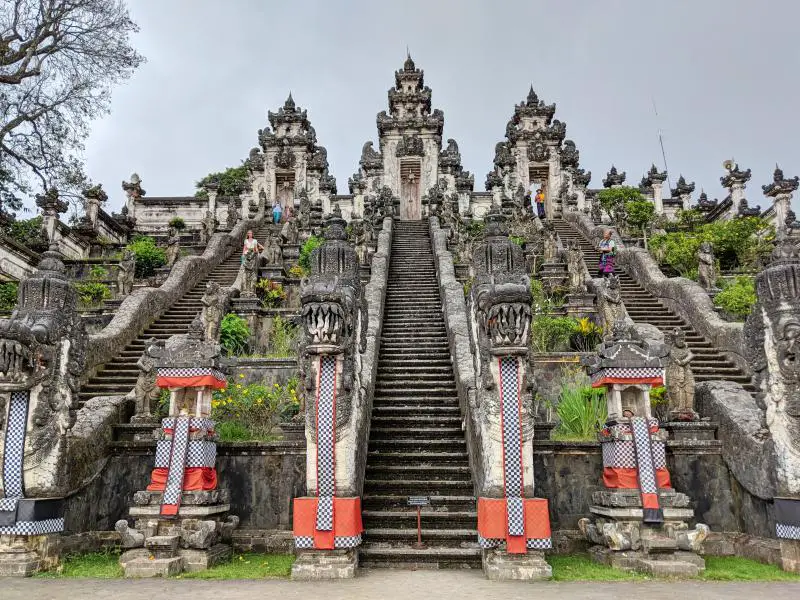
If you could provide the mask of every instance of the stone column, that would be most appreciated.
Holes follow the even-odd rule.
[[[38,207],[42,209],[43,221],[43,228],[48,238],[51,243],[55,242],[55,234],[59,219],[58,215],[66,212],[68,208],[68,204],[59,198],[58,191],[53,188],[41,195],[36,196],[36,203]]]
[[[792,192],[796,191],[800,182],[800,177],[789,178],[789,179],[784,178],[783,172],[777,165],[773,175],[773,183],[761,187],[765,196],[772,199],[775,213],[775,226],[777,234],[780,239],[786,236],[788,232],[787,218],[791,210],[791,206]]]
[[[84,191],[84,208],[86,215],[86,217],[92,229],[96,230],[99,210],[102,204],[109,198],[102,188],[102,183],[95,186]]]
[[[126,202],[127,216],[132,219],[135,219],[136,206],[134,202],[146,195],[146,191],[141,186],[141,178],[137,173],[133,173],[130,178],[130,182],[122,181],[122,187],[126,194]]]
[[[218,192],[219,186],[218,182],[214,181],[207,183],[204,187],[208,195],[208,205],[207,209],[216,219],[216,200]]]
[[[745,191],[746,183],[751,177],[751,170],[741,171],[736,163],[727,160],[724,167],[728,170],[728,174],[720,178],[722,186],[729,190],[730,198],[732,203],[725,217],[728,219],[734,218],[738,213],[740,204],[745,198]]]

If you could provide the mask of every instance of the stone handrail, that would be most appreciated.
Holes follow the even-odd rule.
[[[470,465],[474,480],[475,490],[482,490],[485,479],[481,453],[481,437],[480,417],[478,412],[475,373],[475,360],[470,337],[470,328],[463,286],[456,280],[452,255],[447,248],[446,233],[440,228],[438,218],[432,217],[429,222],[436,272],[443,304],[443,314],[446,327],[462,416],[465,420],[465,429]]]
[[[725,353],[740,369],[749,374],[750,369],[744,355],[743,324],[724,321],[716,312],[706,291],[695,282],[682,277],[667,278],[661,271],[657,263],[645,249],[634,247],[619,246],[617,254],[618,264],[627,268],[631,276],[640,284],[660,299],[669,309],[685,318],[691,326],[709,340],[719,350]],[[575,224],[584,235],[594,240],[599,230],[613,228],[596,226],[583,215],[570,216],[569,221]]]
[[[377,242],[377,250],[372,259],[370,280],[364,287],[364,300],[367,306],[366,348],[364,352],[357,355],[357,370],[359,374],[359,388],[354,401],[354,409],[351,414],[353,419],[352,428],[356,439],[355,466],[355,495],[362,496],[366,468],[368,443],[377,370],[384,314],[386,290],[388,282],[393,230],[393,222],[391,218],[385,218]]]
[[[230,233],[214,233],[202,255],[182,257],[175,263],[166,281],[158,288],[149,287],[136,290],[122,302],[113,319],[101,332],[89,336],[86,371],[88,377],[100,365],[110,360],[123,348],[134,339],[151,323],[227,258],[238,245],[242,243],[247,230],[258,225],[263,217],[263,213],[258,213],[255,217],[241,221]]]

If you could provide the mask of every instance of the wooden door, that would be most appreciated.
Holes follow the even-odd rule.
[[[419,161],[405,161],[401,163],[401,186],[400,209],[400,220],[420,220],[422,217],[420,191],[420,185],[421,169]]]
[[[295,180],[294,173],[276,173],[276,197],[281,205],[284,213],[286,213],[287,208],[291,207],[294,208],[295,188]]]

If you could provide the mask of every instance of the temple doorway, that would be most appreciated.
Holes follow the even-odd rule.
[[[287,208],[294,208],[295,186],[295,176],[293,172],[289,173],[276,173],[276,197],[282,207],[284,213],[286,213]]]
[[[401,162],[400,170],[401,180],[400,211],[400,220],[420,220],[422,217],[420,191],[421,166],[419,160]]]
[[[548,218],[552,218],[552,203],[549,191],[548,180],[548,167],[531,167],[529,173],[530,189],[532,202],[534,201],[537,189],[541,188],[545,198],[545,213]],[[533,208],[535,211],[535,206]]]

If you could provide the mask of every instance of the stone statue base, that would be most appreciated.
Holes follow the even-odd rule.
[[[781,562],[780,566],[785,571],[797,573],[800,573],[800,540],[781,539],[780,542]]]
[[[566,264],[561,262],[543,263],[540,275],[543,288],[546,293],[551,294],[566,288],[568,281],[568,273]]]
[[[550,578],[552,574],[552,567],[545,561],[543,552],[530,550],[525,554],[510,554],[501,549],[489,549],[482,552],[482,562],[484,573],[488,579],[498,581],[510,580],[521,581],[536,581]]]
[[[38,572],[52,569],[56,567],[59,561],[61,543],[59,534],[33,535],[13,535],[5,534],[0,536],[0,577],[28,577]]]
[[[591,517],[579,520],[579,528],[586,537],[597,545],[589,550],[595,561],[625,570],[638,571],[654,575],[690,577],[695,576],[706,567],[699,554],[709,531],[707,526],[700,524],[689,530],[688,522],[695,517],[688,496],[670,489],[659,489],[659,503],[662,509],[664,520],[662,524],[644,524],[640,492],[633,489],[607,489],[594,492],[592,496]]]
[[[161,577],[172,576],[185,571],[199,571],[230,560],[232,555],[230,543],[233,530],[238,526],[238,517],[228,515],[229,509],[227,490],[183,491],[178,516],[169,518],[160,516],[161,492],[140,491],[134,495],[134,503],[129,512],[135,521],[134,528],[130,528],[125,520],[117,522],[116,529],[120,533],[122,548],[126,550],[119,559],[126,577]]]
[[[254,293],[253,296],[239,296],[241,297],[231,299],[232,311],[239,315],[259,311],[261,307],[261,301]]]
[[[283,283],[284,275],[284,267],[282,263],[278,264],[268,264],[264,265],[259,268],[259,277],[262,279],[266,278],[279,283]]]
[[[308,550],[298,551],[297,558],[292,567],[291,580],[306,581],[343,579],[354,578],[358,564],[358,551],[353,549],[346,550]]]
[[[587,293],[570,293],[567,297],[567,303],[566,305],[567,315],[576,318],[590,317],[596,313],[595,300],[595,294]]]

